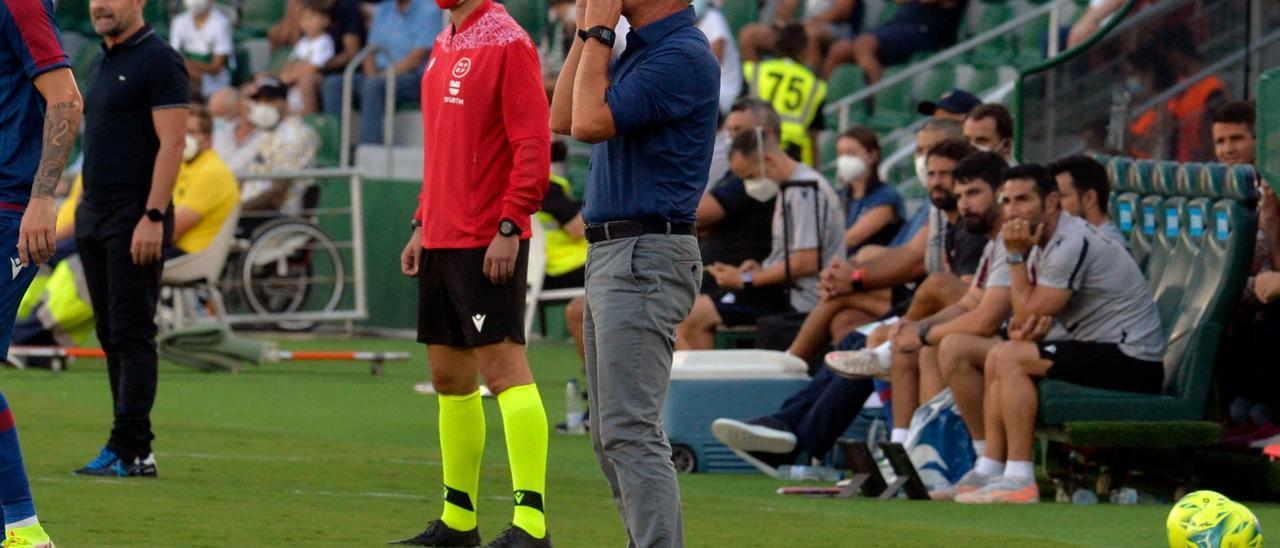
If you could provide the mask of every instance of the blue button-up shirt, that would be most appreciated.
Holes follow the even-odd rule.
[[[626,50],[611,68],[612,77],[605,97],[612,114],[617,136],[593,146],[582,217],[589,224],[623,220],[661,219],[673,222],[692,223],[701,194],[706,185],[717,126],[720,68],[703,33],[697,29],[694,10],[686,9],[628,33]]]
[[[384,69],[397,63],[415,48],[432,49],[435,39],[442,29],[443,23],[443,14],[434,2],[423,0],[410,0],[406,10],[401,12],[397,0],[384,0],[375,11],[368,41],[379,46],[383,49],[377,52],[375,60],[378,69]]]

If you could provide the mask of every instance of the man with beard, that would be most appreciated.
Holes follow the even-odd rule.
[[[945,387],[939,370],[937,344],[948,333],[994,334],[1009,313],[1008,273],[1002,253],[1003,247],[995,243],[1002,221],[1000,209],[996,199],[1007,165],[1000,155],[989,152],[979,152],[962,159],[954,170],[954,195],[965,232],[983,235],[988,241],[977,270],[963,297],[922,320],[914,321],[908,317],[873,334],[868,347],[876,350],[832,354],[827,361],[828,367],[841,376],[852,378],[889,375],[894,389],[892,401],[894,427],[890,441],[904,443],[911,417],[921,401],[927,401]],[[883,341],[887,347],[872,346]]]

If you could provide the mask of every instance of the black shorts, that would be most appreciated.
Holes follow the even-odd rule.
[[[724,327],[754,326],[760,317],[785,313],[794,311],[787,295],[781,286],[767,286],[749,289],[722,292],[717,295],[710,295]],[[727,301],[725,300],[729,295],[734,295]]]
[[[1095,388],[1140,393],[1157,394],[1163,392],[1164,370],[1162,362],[1140,360],[1124,354],[1117,344],[1068,341],[1046,341],[1037,344],[1041,358],[1053,362],[1047,373],[1048,378]]]
[[[544,279],[542,288],[545,290],[558,289],[581,288],[585,287],[585,265],[576,269],[557,276],[546,275]]]
[[[893,65],[906,63],[916,53],[940,49],[936,38],[927,32],[927,27],[918,24],[908,23],[896,23],[872,28],[867,32],[876,38],[879,46],[876,53],[878,60],[884,65]]]
[[[486,278],[483,271],[486,248],[458,249],[424,249],[421,254],[418,276],[418,342],[430,345],[436,344],[457,347],[477,347],[509,340],[525,344],[524,321],[526,303],[529,242],[521,240],[514,277],[503,285],[495,285]]]

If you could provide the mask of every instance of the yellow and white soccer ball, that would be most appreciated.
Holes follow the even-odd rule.
[[[1213,491],[1197,491],[1182,498],[1172,509],[1167,520],[1167,530],[1170,548],[1238,548],[1262,546],[1262,531],[1257,519],[1247,507]]]

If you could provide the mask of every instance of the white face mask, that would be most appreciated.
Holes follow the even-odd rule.
[[[186,135],[185,140],[185,144],[183,152],[183,159],[185,162],[189,162],[194,159],[199,152],[199,146],[197,141],[192,135]]]
[[[765,177],[758,177],[743,180],[744,188],[747,195],[759,202],[765,202],[775,197],[778,192],[778,187],[776,183]]]
[[[915,173],[920,184],[927,187],[927,171],[926,162],[927,156],[918,155],[914,157],[914,165]]]
[[[837,158],[837,182],[841,185],[847,185],[862,178],[867,174],[868,168],[867,164],[861,157],[854,155],[842,155]]]
[[[262,129],[269,129],[273,128],[279,123],[281,116],[279,110],[265,103],[255,102],[251,107],[248,116],[248,120],[256,127]]]
[[[213,133],[218,133],[224,131],[232,126],[233,122],[229,119],[218,117],[214,117],[212,120],[212,129]]]
[[[210,7],[211,0],[184,0],[184,5],[189,12],[202,13]]]
[[[992,152],[992,148],[986,145],[982,145],[972,144],[973,148],[979,152]]]
[[[758,155],[760,172],[757,177],[749,178],[743,180],[745,192],[754,199],[760,202],[765,202],[775,197],[778,192],[778,185],[772,180],[765,175],[765,165],[763,148]],[[763,147],[763,140],[761,131],[757,128],[757,134],[758,142]]]
[[[706,11],[708,4],[708,0],[694,0],[690,3],[695,12],[695,15],[700,19]]]

